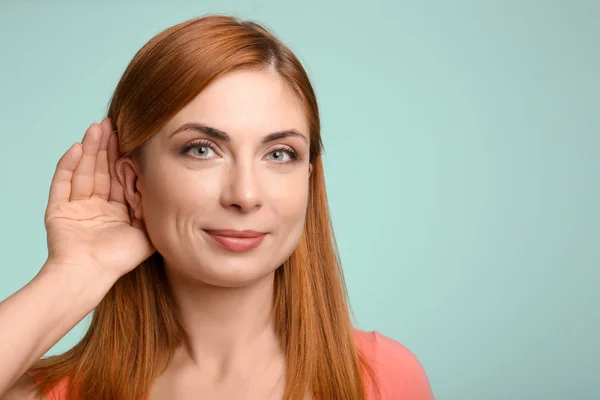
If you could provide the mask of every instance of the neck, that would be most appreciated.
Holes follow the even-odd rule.
[[[189,278],[171,273],[175,269],[167,268],[167,274],[173,295],[178,308],[177,312],[181,322],[187,333],[185,344],[176,355],[179,362],[187,365],[201,366],[206,371],[214,368],[215,374],[220,375],[236,372],[250,371],[263,361],[267,364],[273,360],[281,357],[281,350],[275,333],[272,316],[274,272],[258,281],[244,287],[218,287],[205,284]]]

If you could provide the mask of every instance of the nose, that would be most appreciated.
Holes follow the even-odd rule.
[[[259,208],[262,204],[262,199],[259,179],[253,167],[250,163],[232,165],[228,172],[224,183],[224,187],[221,194],[221,203],[226,208],[235,208],[242,212],[247,213]]]

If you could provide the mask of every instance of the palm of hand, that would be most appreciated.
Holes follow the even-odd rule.
[[[123,189],[115,174],[115,162],[118,157],[117,142],[110,120],[106,119],[100,125],[92,124],[86,133],[81,145],[77,144],[71,147],[63,156],[59,162],[51,185],[48,205],[45,217],[49,256],[52,263],[77,266],[118,277],[133,269],[155,251],[148,237],[142,222],[138,220],[131,221]]]

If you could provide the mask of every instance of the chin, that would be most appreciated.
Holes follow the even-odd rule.
[[[266,269],[263,266],[253,265],[249,260],[239,259],[237,260],[231,260],[208,264],[200,265],[196,266],[191,272],[197,280],[205,284],[218,287],[229,288],[235,288],[248,286],[267,278],[274,273],[277,267]]]

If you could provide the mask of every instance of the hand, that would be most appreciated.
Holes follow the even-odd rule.
[[[46,265],[62,265],[68,268],[79,268],[90,273],[108,275],[116,279],[132,270],[156,251],[148,238],[143,222],[131,219],[123,188],[117,178],[115,171],[115,163],[118,157],[118,147],[117,138],[110,119],[104,119],[101,124],[93,123],[87,130],[81,143],[75,143],[59,160],[51,185],[45,219],[49,255]]]

